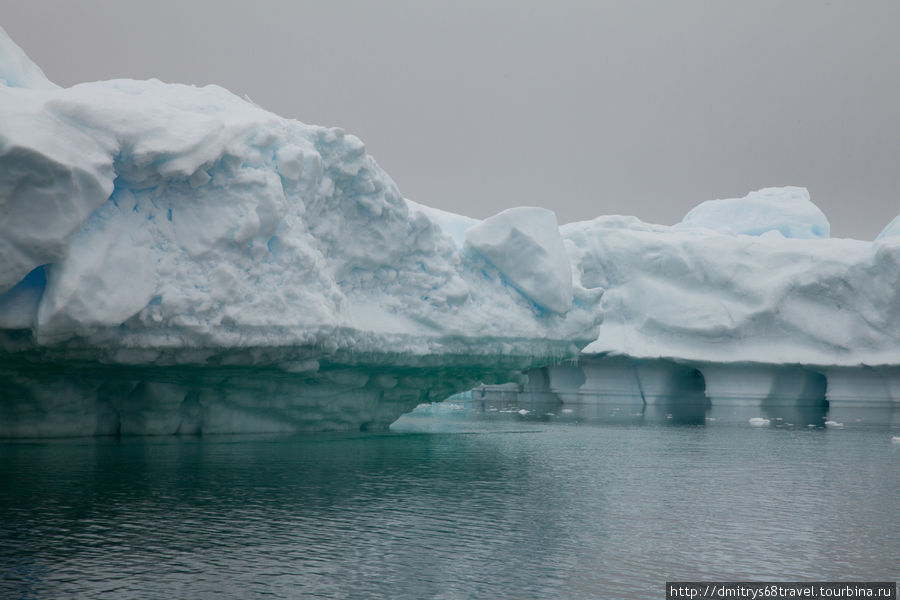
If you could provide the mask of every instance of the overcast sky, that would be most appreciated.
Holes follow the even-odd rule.
[[[517,204],[555,209],[561,223],[606,214],[633,214],[648,222],[673,224],[701,200],[740,196],[764,186],[804,185],[832,223],[832,236],[872,239],[900,210],[900,4],[897,0],[809,1],[528,1],[520,0],[429,1],[154,0],[145,2],[85,0],[0,0],[0,24],[54,82],[66,86],[83,81],[127,77],[223,86],[279,114],[310,123],[339,126],[359,136],[408,199],[481,218]]]

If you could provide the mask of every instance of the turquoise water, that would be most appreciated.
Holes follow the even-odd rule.
[[[900,569],[900,445],[890,440],[900,429],[890,410],[843,422],[843,427],[752,427],[742,413],[723,413],[698,424],[680,424],[662,414],[656,419],[587,420],[553,414],[486,411],[450,404],[405,416],[392,432],[348,435],[171,437],[12,442],[0,444],[0,598],[662,598],[665,580],[898,580]]]

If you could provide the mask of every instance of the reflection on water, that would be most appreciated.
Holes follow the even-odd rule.
[[[191,598],[235,597],[420,598],[660,598],[666,579],[862,579],[895,580],[900,576],[900,522],[897,518],[900,446],[889,441],[900,429],[889,410],[847,421],[843,428],[751,427],[746,415],[760,416],[760,407],[705,407],[703,424],[684,425],[662,406],[605,405],[611,420],[586,418],[601,405],[568,408],[560,402],[494,406],[474,398],[463,403],[425,406],[399,421],[395,433],[290,437],[203,437],[8,443],[0,445],[0,597]]]

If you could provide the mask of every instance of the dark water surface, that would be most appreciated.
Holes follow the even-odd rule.
[[[17,442],[0,444],[0,598],[662,598],[665,580],[897,580],[900,576],[900,447],[890,439],[900,433],[896,422],[853,422],[838,428],[751,427],[743,418],[699,425],[565,422],[511,414],[477,415],[449,408],[406,417],[395,432],[346,435],[181,437]]]

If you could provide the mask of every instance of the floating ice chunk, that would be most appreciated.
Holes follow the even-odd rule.
[[[881,240],[889,238],[896,238],[900,237],[900,215],[897,215],[881,232],[876,238],[876,240]]]
[[[826,420],[824,423],[825,426],[831,428],[841,428],[845,425],[843,423],[831,420]]]
[[[893,443],[900,444],[900,436],[892,436],[891,440],[892,442]]]
[[[703,202],[687,213],[678,227],[700,227],[726,233],[752,235],[759,236],[775,230],[787,238],[828,238],[830,233],[830,224],[822,211],[811,202],[808,190],[801,187],[784,187],[780,188],[765,188],[751,193],[743,198],[715,200]]]
[[[528,415],[531,411],[530,411],[526,409],[521,409],[517,411],[518,414],[522,416]]]
[[[770,420],[765,418],[758,417],[754,417],[749,419],[750,425],[759,427],[766,426],[770,425]]]
[[[573,292],[571,268],[559,229],[555,214],[547,209],[532,207],[518,207],[506,210],[469,228],[466,233],[466,246],[486,259],[492,266],[496,267],[513,286],[542,309],[565,315],[572,308]]]

